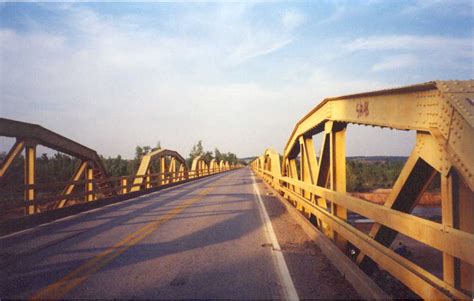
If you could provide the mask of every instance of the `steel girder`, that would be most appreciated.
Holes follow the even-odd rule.
[[[145,183],[145,188],[150,188],[155,185],[162,185],[167,184],[170,182],[175,182],[186,178],[188,170],[184,158],[176,151],[165,149],[160,149],[151,152],[143,156],[141,162],[137,171],[130,191],[132,192],[140,190],[143,183]],[[159,173],[156,180],[152,180],[151,163],[154,160],[159,160]],[[169,164],[168,169],[166,166],[168,160]]]
[[[474,176],[474,81],[438,81],[405,87],[325,99],[297,123],[285,148],[280,173],[275,168],[268,152],[251,163],[252,168],[308,216],[314,218],[315,224],[345,252],[348,240],[361,251],[356,261],[369,273],[376,264],[389,272],[424,299],[467,298],[473,292],[474,216]],[[346,128],[349,123],[416,131],[416,144],[384,205],[376,205],[346,194],[345,147]],[[441,251],[443,255],[443,276],[442,280],[391,250],[390,246],[398,232]],[[442,220],[441,224],[414,216],[411,212],[437,173],[441,176]],[[347,222],[347,209],[373,220],[374,224],[368,235],[357,230]],[[314,150],[312,136],[323,132],[323,140],[318,159]]]
[[[14,159],[19,156],[22,151],[25,150],[24,174],[25,194],[25,200],[32,204],[25,207],[25,213],[30,214],[37,213],[39,209],[35,203],[35,179],[36,145],[42,145],[52,149],[72,156],[78,158],[82,161],[80,166],[73,177],[73,181],[79,179],[83,174],[86,166],[88,170],[87,182],[86,187],[86,200],[89,201],[94,199],[93,187],[94,183],[94,176],[98,180],[105,180],[108,175],[98,155],[95,151],[72,140],[58,134],[39,125],[2,118],[0,118],[0,136],[16,138],[16,142],[7,155],[0,168],[0,181],[11,165]],[[67,200],[66,196],[70,194],[74,188],[76,184],[68,184],[63,193],[66,198],[58,202],[57,207],[63,207]],[[103,188],[108,188],[109,184],[105,183]]]

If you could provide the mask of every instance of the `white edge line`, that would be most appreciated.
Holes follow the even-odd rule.
[[[253,182],[253,186],[255,194],[258,200],[259,207],[261,215],[263,220],[265,231],[269,239],[273,246],[273,251],[272,253],[275,257],[278,270],[279,274],[286,300],[293,300],[298,301],[299,298],[289,271],[282,252],[268,214],[261,197],[259,189],[256,183],[255,178],[253,172],[251,172]]]
[[[153,192],[125,200],[117,202],[104,206],[99,207],[94,209],[84,211],[77,214],[70,215],[59,219],[54,220],[50,222],[42,224],[29,228],[16,232],[10,233],[0,237],[0,241],[11,237],[17,235],[19,235],[34,231],[53,224],[62,222],[71,219],[80,218],[81,216],[90,214],[100,210],[103,210],[107,208],[122,204],[125,204],[129,202],[135,201],[139,199],[144,198],[165,192],[169,190],[177,188],[181,188],[187,184],[194,184],[210,178],[208,175],[207,177],[184,183],[178,183],[177,185],[158,190]]]

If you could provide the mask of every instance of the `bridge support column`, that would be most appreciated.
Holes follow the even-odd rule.
[[[33,186],[35,183],[35,171],[36,149],[36,144],[30,142],[26,144],[25,149],[24,174],[25,193],[24,197],[25,201],[31,202],[31,205],[27,205],[25,208],[25,213],[29,215],[38,212],[37,207],[35,203],[35,189]]]

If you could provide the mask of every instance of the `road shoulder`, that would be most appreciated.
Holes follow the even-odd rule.
[[[262,199],[268,213],[289,270],[300,299],[356,299],[360,297],[351,285],[324,254],[316,243],[305,232],[301,226],[288,211],[287,207],[282,202],[279,198],[275,196],[273,190],[260,180],[258,184]]]

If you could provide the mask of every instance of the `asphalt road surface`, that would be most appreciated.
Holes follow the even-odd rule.
[[[84,213],[21,232],[0,238],[0,297],[21,298],[224,298],[251,299],[350,298],[358,297],[352,288],[314,245],[288,216],[278,200],[267,196],[266,189],[257,178],[257,185],[250,170],[245,168],[220,174]],[[261,197],[257,196],[256,190],[260,191]]]

